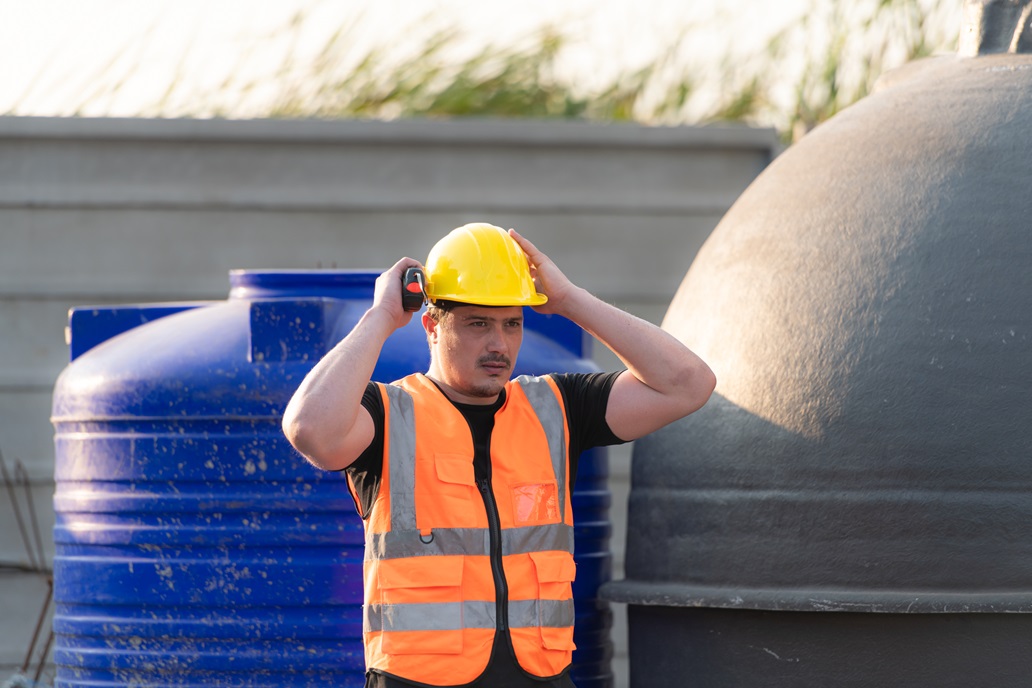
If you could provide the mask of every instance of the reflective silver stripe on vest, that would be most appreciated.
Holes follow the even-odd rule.
[[[509,609],[510,627],[520,628],[525,627],[549,627],[560,628],[573,627],[575,623],[575,604],[573,598],[566,600],[555,600],[547,599],[524,601],[510,602]]]
[[[393,559],[434,555],[454,555],[485,554],[489,553],[489,530],[480,528],[439,528],[433,530],[431,536],[421,538],[419,532],[415,530],[397,531],[392,529],[389,533],[366,533],[366,543],[365,560]]]
[[[485,554],[489,552],[489,530],[477,528],[439,528],[432,531],[432,537],[421,537],[418,531],[392,531],[388,533],[366,533],[365,560],[381,560],[436,555],[467,555],[477,553]],[[504,555],[556,550],[574,552],[574,531],[572,526],[561,523],[502,530],[502,551]]]
[[[495,603],[484,601],[468,601],[448,603],[423,603],[368,605],[364,608],[363,632],[436,631],[460,630],[464,628],[494,630],[495,626]],[[508,614],[510,628],[554,627],[559,628],[573,627],[575,621],[574,600],[510,600]]]
[[[495,618],[496,603],[492,601],[468,601],[447,603],[421,603],[366,605],[364,609],[363,632],[437,631],[460,630],[464,628],[494,629],[496,625]]]
[[[550,384],[542,377],[519,376],[516,380],[523,390],[545,432],[549,442],[549,450],[554,473],[557,478],[560,520],[566,520],[566,454],[565,413]]]
[[[556,550],[573,554],[575,550],[573,527],[563,523],[534,526],[529,526],[511,529],[502,530],[502,551],[503,555]]]
[[[387,459],[388,465],[392,531],[416,531],[415,488],[416,469],[414,460],[416,443],[414,401],[404,389],[391,385],[386,385],[389,402],[389,446]]]

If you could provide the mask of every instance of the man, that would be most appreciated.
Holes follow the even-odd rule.
[[[457,228],[434,246],[426,262],[426,291],[430,304],[422,318],[431,354],[429,370],[385,386],[369,381],[387,336],[411,320],[401,301],[401,276],[419,262],[405,257],[378,278],[372,305],[349,334],[312,369],[288,404],[282,425],[291,443],[315,465],[328,470],[345,470],[366,530],[364,632],[368,687],[386,688],[406,685],[571,688],[568,673],[573,646],[573,523],[569,505],[579,452],[593,447],[634,440],[702,407],[715,387],[715,377],[704,362],[668,333],[601,301],[570,282],[547,256],[517,233],[482,223]],[[523,337],[523,306],[568,317],[610,348],[627,367],[623,372],[510,378]]]

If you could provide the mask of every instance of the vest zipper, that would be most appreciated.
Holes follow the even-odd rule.
[[[490,556],[492,571],[496,588],[496,614],[498,631],[508,631],[507,601],[508,596],[507,585],[503,568],[501,546],[501,532],[500,521],[494,496],[488,479],[482,478],[478,483],[485,505],[489,524],[490,544]]]

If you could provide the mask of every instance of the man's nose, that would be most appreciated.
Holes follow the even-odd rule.
[[[488,339],[488,347],[491,352],[505,353],[508,348],[508,342],[501,327],[493,327],[491,330],[491,335]]]

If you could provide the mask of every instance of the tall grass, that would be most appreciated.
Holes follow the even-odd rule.
[[[360,26],[351,24],[334,32],[314,58],[306,60],[289,55],[275,77],[274,94],[261,115],[276,118],[361,118],[390,119],[402,117],[454,118],[463,117],[578,119],[601,121],[630,121],[640,119],[636,108],[662,61],[619,75],[600,89],[586,90],[560,75],[562,60],[571,38],[549,25],[513,43],[480,45],[472,54],[463,54],[455,48],[474,41],[454,24],[433,30],[423,37],[409,37],[403,50],[393,42],[371,47],[357,55],[354,47]],[[215,116],[232,116],[232,103],[214,108]],[[239,92],[255,92],[261,84],[251,82],[235,86]]]
[[[799,23],[769,45],[770,54],[781,60],[787,59],[786,47],[795,41],[803,40],[808,48],[803,66],[795,80],[792,100],[787,103],[779,124],[787,137],[797,139],[818,124],[869,94],[881,74],[910,61],[940,52],[956,52],[960,29],[961,2],[945,3],[932,0],[869,0],[865,2],[818,2],[814,1],[814,11],[805,13]]]
[[[392,61],[390,51],[378,47],[347,68],[347,33],[336,33],[316,60],[281,83],[280,92],[266,114],[275,117],[519,117],[641,122],[647,124],[695,124],[735,122],[776,127],[787,144],[870,92],[881,73],[937,51],[956,51],[962,2],[944,3],[933,0],[810,0],[809,9],[750,54],[694,55],[692,45],[714,27],[688,27],[673,44],[661,48],[652,64],[619,75],[605,86],[592,90],[559,76],[559,64],[570,39],[553,27],[516,44],[486,47],[469,57],[457,60],[448,48],[464,38],[456,28],[437,31],[404,59]]]
[[[399,29],[405,40],[394,37],[369,46],[358,18],[339,28],[313,53],[303,50],[302,30],[310,18],[299,12],[275,39],[287,46],[277,70],[261,77],[244,77],[243,61],[272,48],[256,42],[241,53],[241,74],[231,74],[213,88],[199,92],[185,74],[173,77],[159,99],[138,114],[149,116],[320,118],[478,117],[568,119],[610,122],[629,121],[657,125],[733,122],[775,127],[787,144],[870,92],[880,74],[913,59],[956,48],[963,0],[809,0],[809,8],[751,52],[742,52],[733,42],[719,52],[696,50],[715,26],[687,26],[671,44],[659,47],[651,63],[621,72],[602,85],[590,85],[561,68],[575,41],[563,31],[550,26],[513,43],[479,45],[457,26],[426,21],[422,31]],[[94,106],[101,99],[113,100],[130,74],[88,96]]]

